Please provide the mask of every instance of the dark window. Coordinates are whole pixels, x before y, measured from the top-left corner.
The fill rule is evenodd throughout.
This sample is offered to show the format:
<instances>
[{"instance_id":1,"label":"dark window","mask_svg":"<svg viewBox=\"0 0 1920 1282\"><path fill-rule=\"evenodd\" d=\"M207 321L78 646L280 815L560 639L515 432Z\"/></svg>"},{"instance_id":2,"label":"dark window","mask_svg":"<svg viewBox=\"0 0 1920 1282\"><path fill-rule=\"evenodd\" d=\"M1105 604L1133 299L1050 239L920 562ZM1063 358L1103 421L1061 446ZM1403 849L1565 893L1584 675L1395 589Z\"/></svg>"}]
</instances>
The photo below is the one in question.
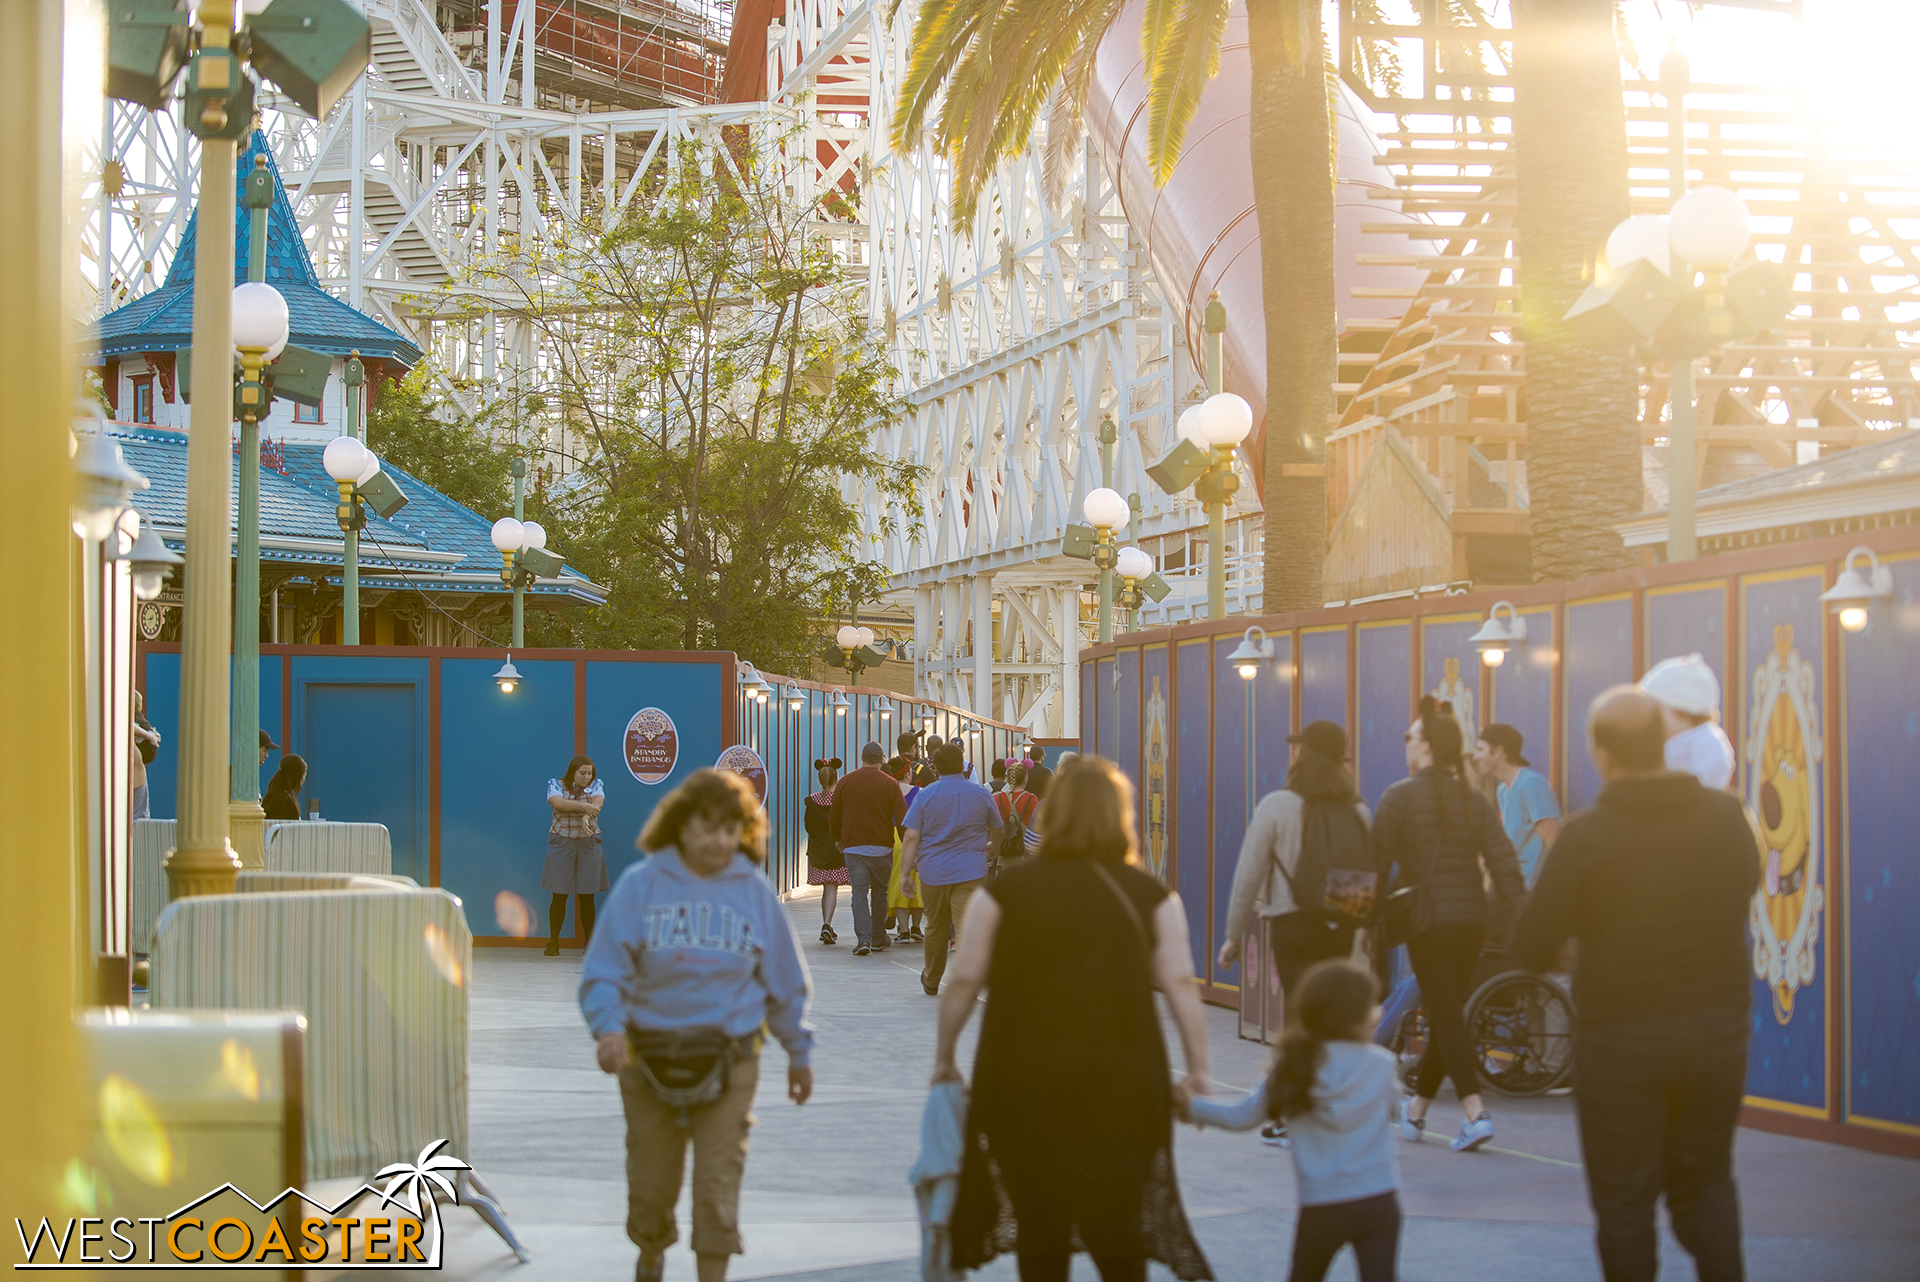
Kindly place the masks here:
<instances>
[{"instance_id":1,"label":"dark window","mask_svg":"<svg viewBox=\"0 0 1920 1282\"><path fill-rule=\"evenodd\" d=\"M153 380L151 376L143 376L132 379L133 391L133 422L149 424L154 423L153 410Z\"/></svg>"},{"instance_id":2,"label":"dark window","mask_svg":"<svg viewBox=\"0 0 1920 1282\"><path fill-rule=\"evenodd\" d=\"M319 407L296 402L294 408L294 422L302 424L319 424L323 422Z\"/></svg>"}]
</instances>

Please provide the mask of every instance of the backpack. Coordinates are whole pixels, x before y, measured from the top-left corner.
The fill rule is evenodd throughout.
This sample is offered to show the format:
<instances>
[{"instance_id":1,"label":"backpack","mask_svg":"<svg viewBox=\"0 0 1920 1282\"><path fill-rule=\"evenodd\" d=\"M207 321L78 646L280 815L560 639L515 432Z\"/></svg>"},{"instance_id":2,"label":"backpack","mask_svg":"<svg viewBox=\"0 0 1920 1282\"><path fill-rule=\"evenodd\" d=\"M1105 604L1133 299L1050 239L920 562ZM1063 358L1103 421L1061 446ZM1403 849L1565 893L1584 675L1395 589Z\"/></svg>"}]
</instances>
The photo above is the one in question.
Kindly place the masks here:
<instances>
[{"instance_id":1,"label":"backpack","mask_svg":"<svg viewBox=\"0 0 1920 1282\"><path fill-rule=\"evenodd\" d=\"M1007 799L1006 819L1003 836L996 857L1002 861L1020 860L1027 855L1028 829L1015 798L1017 794L1010 791L1001 795Z\"/></svg>"},{"instance_id":2,"label":"backpack","mask_svg":"<svg viewBox=\"0 0 1920 1282\"><path fill-rule=\"evenodd\" d=\"M1341 924L1366 927L1373 919L1378 881L1367 828L1352 804L1306 800L1303 805L1301 847L1294 871L1289 874L1283 862L1281 866L1299 911L1318 914Z\"/></svg>"}]
</instances>

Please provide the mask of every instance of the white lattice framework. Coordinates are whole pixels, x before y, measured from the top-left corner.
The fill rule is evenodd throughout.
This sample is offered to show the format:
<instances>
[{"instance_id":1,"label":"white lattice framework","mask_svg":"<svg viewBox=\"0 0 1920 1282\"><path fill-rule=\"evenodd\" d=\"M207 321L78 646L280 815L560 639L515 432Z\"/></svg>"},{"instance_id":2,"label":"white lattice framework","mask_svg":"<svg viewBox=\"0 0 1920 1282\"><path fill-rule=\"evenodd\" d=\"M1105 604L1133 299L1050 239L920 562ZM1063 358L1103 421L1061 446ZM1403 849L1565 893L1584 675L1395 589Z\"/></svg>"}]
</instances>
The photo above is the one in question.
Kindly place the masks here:
<instances>
[{"instance_id":1,"label":"white lattice framework","mask_svg":"<svg viewBox=\"0 0 1920 1282\"><path fill-rule=\"evenodd\" d=\"M1089 564L1059 556L1061 534L1103 475L1097 432L1105 415L1117 425L1110 484L1141 502L1129 540L1191 531L1205 523L1195 504L1161 495L1144 471L1171 443L1172 420L1198 383L1183 328L1154 279L1144 243L1122 214L1110 167L1088 148L1061 201L1045 199L1036 148L1000 171L972 227L952 219L944 161L927 150L895 153L886 132L916 6L863 0L792 0L766 33L770 103L611 111L559 110L526 73L531 4L503 25L499 3L489 4L486 36L456 44L435 24L432 0L365 0L374 33L370 72L325 120L311 120L274 93L262 93L262 122L319 274L341 297L415 339L468 408L502 388L534 382L543 359L532 329L497 312L510 302L465 285L469 268L514 235L587 236L629 206L651 159L677 140L771 119L801 130L788 152L797 197L838 187L857 213L815 226L869 282L871 315L892 340L911 413L877 428L886 451L929 468L924 518L886 538L878 497L855 492L875 554L894 573L891 605L914 615L916 691L1057 736L1077 733L1077 649L1093 629ZM178 116L108 102L97 149L89 157L81 268L94 316L158 286L177 247L197 188L198 147ZM1160 615L1192 612L1198 581L1176 577L1180 587Z\"/></svg>"}]
</instances>

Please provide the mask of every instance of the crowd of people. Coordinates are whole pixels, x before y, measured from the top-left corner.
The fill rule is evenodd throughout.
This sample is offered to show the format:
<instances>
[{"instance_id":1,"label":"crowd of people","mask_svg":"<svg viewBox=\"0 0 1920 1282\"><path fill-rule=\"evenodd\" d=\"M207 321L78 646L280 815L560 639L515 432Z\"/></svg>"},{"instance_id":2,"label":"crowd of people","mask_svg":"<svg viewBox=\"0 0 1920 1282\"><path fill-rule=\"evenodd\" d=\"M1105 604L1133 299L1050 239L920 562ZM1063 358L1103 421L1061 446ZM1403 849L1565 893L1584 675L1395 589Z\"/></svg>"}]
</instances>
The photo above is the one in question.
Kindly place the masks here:
<instances>
[{"instance_id":1,"label":"crowd of people","mask_svg":"<svg viewBox=\"0 0 1920 1282\"><path fill-rule=\"evenodd\" d=\"M1315 1282L1350 1244L1363 1282L1395 1277L1401 1224L1397 1142L1421 1143L1443 1083L1451 1080L1462 1115L1449 1147L1472 1153L1495 1137L1462 1012L1470 973L1492 940L1506 943L1511 963L1544 973L1574 966L1576 1105L1600 1260L1608 1282L1657 1276L1656 1203L1665 1196L1677 1236L1709 1282L1744 1276L1731 1144L1744 1081L1748 1008L1745 919L1760 867L1748 816L1730 792L1711 672L1697 657L1657 666L1641 686L1609 689L1588 710L1589 749L1603 786L1594 805L1565 819L1515 728L1494 724L1469 737L1448 705L1426 698L1404 736L1407 773L1370 811L1355 789L1342 726L1314 721L1295 735L1287 785L1258 803L1235 868L1222 966L1261 930L1283 988L1288 1026L1268 1074L1239 1099L1215 1099L1185 906L1139 863L1132 785L1111 762L1086 756L1049 770L1034 754L974 781L959 744L902 739L895 757L870 743L852 773L824 758L806 808L811 883L823 885L821 945L834 945L832 887L851 886L857 955L920 942L922 991L939 998L931 1086L962 1082L958 1039L977 1009L983 1019L952 1163L956 1188L932 1238L925 1276L946 1277L1013 1253L1023 1282L1064 1282L1074 1249L1090 1253L1104 1282L1143 1280L1151 1259L1185 1280L1214 1276L1182 1208L1173 1147L1174 1122L1263 1132L1290 1150L1299 1198L1291 1277ZM809 973L795 929L764 875L765 813L739 776L702 769L665 798L640 837L645 858L616 883L583 965L580 1000L603 1070L619 1076L628 1127L629 1236L641 1248L635 1282L661 1278L690 1140L693 1153L693 1247L701 1282L717 1282L740 1247L737 1210L759 1051L768 1035L787 1050L789 1098L803 1104L812 1091ZM1382 971L1401 946L1419 983L1430 1036L1403 1086L1395 1057L1376 1042ZM1162 994L1181 1045L1183 1073L1172 1073L1154 993Z\"/></svg>"}]
</instances>

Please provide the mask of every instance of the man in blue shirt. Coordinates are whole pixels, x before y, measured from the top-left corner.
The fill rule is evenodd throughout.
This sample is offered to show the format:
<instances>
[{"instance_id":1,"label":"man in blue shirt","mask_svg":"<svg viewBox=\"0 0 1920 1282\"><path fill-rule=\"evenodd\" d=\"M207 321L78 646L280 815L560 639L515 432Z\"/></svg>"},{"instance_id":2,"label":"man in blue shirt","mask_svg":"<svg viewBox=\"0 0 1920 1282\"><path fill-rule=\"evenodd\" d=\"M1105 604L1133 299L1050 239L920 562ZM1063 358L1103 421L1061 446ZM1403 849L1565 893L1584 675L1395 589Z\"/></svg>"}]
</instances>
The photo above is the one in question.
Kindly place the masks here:
<instances>
[{"instance_id":1,"label":"man in blue shirt","mask_svg":"<svg viewBox=\"0 0 1920 1282\"><path fill-rule=\"evenodd\" d=\"M998 847L1004 829L989 789L965 777L964 754L958 745L949 743L935 749L931 758L940 778L920 791L905 817L902 850L902 880L918 872L928 919L924 940L923 992L936 997L948 960L950 933L956 937L972 895L984 884L990 852Z\"/></svg>"},{"instance_id":2,"label":"man in blue shirt","mask_svg":"<svg viewBox=\"0 0 1920 1282\"><path fill-rule=\"evenodd\" d=\"M1561 812L1551 785L1522 755L1523 735L1511 725L1496 723L1488 725L1481 733L1473 755L1480 770L1498 780L1497 797L1502 826L1515 849L1520 867L1529 889L1533 886L1542 857L1559 832Z\"/></svg>"}]
</instances>

